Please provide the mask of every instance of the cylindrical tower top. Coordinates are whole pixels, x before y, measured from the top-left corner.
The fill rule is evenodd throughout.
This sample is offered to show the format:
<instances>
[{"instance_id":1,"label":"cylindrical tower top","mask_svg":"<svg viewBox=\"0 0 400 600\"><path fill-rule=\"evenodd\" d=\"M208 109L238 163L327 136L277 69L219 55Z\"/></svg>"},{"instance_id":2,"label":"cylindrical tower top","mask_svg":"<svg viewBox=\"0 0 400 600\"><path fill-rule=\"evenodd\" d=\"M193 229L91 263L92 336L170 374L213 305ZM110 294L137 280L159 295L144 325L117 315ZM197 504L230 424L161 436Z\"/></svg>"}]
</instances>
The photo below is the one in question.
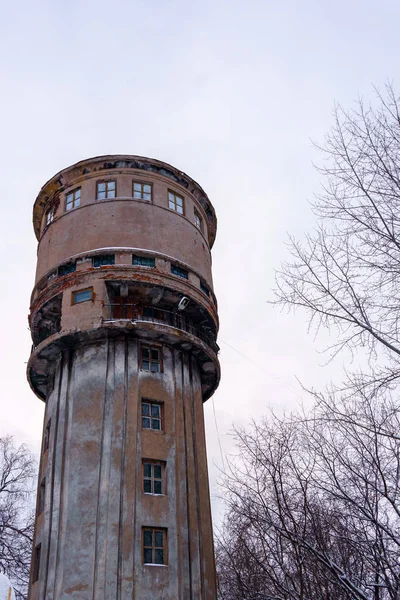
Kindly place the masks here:
<instances>
[{"instance_id":1,"label":"cylindrical tower top","mask_svg":"<svg viewBox=\"0 0 400 600\"><path fill-rule=\"evenodd\" d=\"M217 303L213 290L211 267L211 250L216 234L216 218L214 208L201 186L183 172L168 164L154 159L132 155L108 155L83 160L59 172L43 186L34 204L33 225L39 242L36 281L32 296L30 322L34 347L28 370L29 380L36 393L45 398L52 358L63 345L112 334L144 335L164 343L196 348L202 365L204 400L215 390L219 379L216 338L218 327Z\"/></svg>"},{"instance_id":2,"label":"cylindrical tower top","mask_svg":"<svg viewBox=\"0 0 400 600\"><path fill-rule=\"evenodd\" d=\"M34 204L33 213L33 223L36 236L39 241L43 216L55 195L59 194L75 183L91 174L96 177L108 171L135 170L150 173L157 174L170 180L172 184L176 184L185 189L190 195L195 197L197 201L203 208L207 216L208 226L208 238L211 249L215 240L217 223L214 209L206 193L198 183L186 174L168 163L151 158L134 155L103 155L82 160L62 170L52 177L41 189Z\"/></svg>"},{"instance_id":3,"label":"cylindrical tower top","mask_svg":"<svg viewBox=\"0 0 400 600\"><path fill-rule=\"evenodd\" d=\"M33 344L27 375L34 392L46 402L29 599L80 600L120 598L216 599L216 586L202 404L218 386L220 374L217 343L218 317L211 272L211 248L217 231L214 209L201 187L181 171L160 161L127 154L86 159L58 173L43 187L35 203L33 221L39 243L36 279L31 301L30 322Z\"/></svg>"}]
</instances>

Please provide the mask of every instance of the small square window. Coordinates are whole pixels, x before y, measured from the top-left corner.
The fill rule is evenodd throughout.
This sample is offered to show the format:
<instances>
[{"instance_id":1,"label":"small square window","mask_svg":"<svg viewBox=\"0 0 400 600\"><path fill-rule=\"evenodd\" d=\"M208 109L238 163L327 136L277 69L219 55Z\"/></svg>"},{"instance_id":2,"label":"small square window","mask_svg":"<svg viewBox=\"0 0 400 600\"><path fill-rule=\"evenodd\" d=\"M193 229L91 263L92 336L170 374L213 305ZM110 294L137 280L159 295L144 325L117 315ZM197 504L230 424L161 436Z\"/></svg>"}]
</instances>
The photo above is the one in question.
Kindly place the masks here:
<instances>
[{"instance_id":1,"label":"small square window","mask_svg":"<svg viewBox=\"0 0 400 600\"><path fill-rule=\"evenodd\" d=\"M149 346L142 344L141 347L141 369L145 371L149 371L153 373L157 373L162 372L162 361L161 348L157 347Z\"/></svg>"},{"instance_id":2,"label":"small square window","mask_svg":"<svg viewBox=\"0 0 400 600\"><path fill-rule=\"evenodd\" d=\"M146 267L155 268L155 258L151 257L133 255L132 264L136 266L142 266Z\"/></svg>"},{"instance_id":3,"label":"small square window","mask_svg":"<svg viewBox=\"0 0 400 600\"><path fill-rule=\"evenodd\" d=\"M163 407L162 403L156 402L149 400L142 400L142 429L152 429L158 431L163 431Z\"/></svg>"},{"instance_id":4,"label":"small square window","mask_svg":"<svg viewBox=\"0 0 400 600\"><path fill-rule=\"evenodd\" d=\"M133 181L132 186L132 193L134 199L140 199L148 201L152 201L152 185L148 183L137 182Z\"/></svg>"},{"instance_id":5,"label":"small square window","mask_svg":"<svg viewBox=\"0 0 400 600\"><path fill-rule=\"evenodd\" d=\"M194 223L197 228L201 231L202 231L202 219L200 215L196 209L194 209Z\"/></svg>"},{"instance_id":6,"label":"small square window","mask_svg":"<svg viewBox=\"0 0 400 600\"><path fill-rule=\"evenodd\" d=\"M103 266L110 265L114 265L115 263L115 255L98 255L94 257L93 257L92 261L93 267L97 268Z\"/></svg>"},{"instance_id":7,"label":"small square window","mask_svg":"<svg viewBox=\"0 0 400 600\"><path fill-rule=\"evenodd\" d=\"M89 288L84 290L79 290L77 291L72 293L72 304L76 304L84 302L93 300L93 288Z\"/></svg>"},{"instance_id":8,"label":"small square window","mask_svg":"<svg viewBox=\"0 0 400 600\"><path fill-rule=\"evenodd\" d=\"M172 265L171 263L171 273L179 277L186 279L188 279L188 271L176 265Z\"/></svg>"},{"instance_id":9,"label":"small square window","mask_svg":"<svg viewBox=\"0 0 400 600\"><path fill-rule=\"evenodd\" d=\"M54 208L50 208L46 213L46 226L50 225L53 221L54 220L55 208L53 207Z\"/></svg>"},{"instance_id":10,"label":"small square window","mask_svg":"<svg viewBox=\"0 0 400 600\"><path fill-rule=\"evenodd\" d=\"M143 528L143 564L166 565L167 563L167 532L165 529L153 528Z\"/></svg>"},{"instance_id":11,"label":"small square window","mask_svg":"<svg viewBox=\"0 0 400 600\"><path fill-rule=\"evenodd\" d=\"M40 544L35 547L33 558L32 584L39 580L40 568L41 546L41 544Z\"/></svg>"},{"instance_id":12,"label":"small square window","mask_svg":"<svg viewBox=\"0 0 400 600\"><path fill-rule=\"evenodd\" d=\"M143 462L143 492L145 493L157 495L164 495L164 475L165 463L145 460Z\"/></svg>"},{"instance_id":13,"label":"small square window","mask_svg":"<svg viewBox=\"0 0 400 600\"><path fill-rule=\"evenodd\" d=\"M179 213L179 214L183 214L184 210L184 198L175 193L170 191L168 193L168 205L170 209L175 211Z\"/></svg>"},{"instance_id":14,"label":"small square window","mask_svg":"<svg viewBox=\"0 0 400 600\"><path fill-rule=\"evenodd\" d=\"M66 211L68 211L80 206L81 198L81 188L78 188L66 194Z\"/></svg>"},{"instance_id":15,"label":"small square window","mask_svg":"<svg viewBox=\"0 0 400 600\"><path fill-rule=\"evenodd\" d=\"M116 197L116 180L107 180L109 181L97 182L97 190L96 199L98 200L107 199L111 199Z\"/></svg>"}]
</instances>

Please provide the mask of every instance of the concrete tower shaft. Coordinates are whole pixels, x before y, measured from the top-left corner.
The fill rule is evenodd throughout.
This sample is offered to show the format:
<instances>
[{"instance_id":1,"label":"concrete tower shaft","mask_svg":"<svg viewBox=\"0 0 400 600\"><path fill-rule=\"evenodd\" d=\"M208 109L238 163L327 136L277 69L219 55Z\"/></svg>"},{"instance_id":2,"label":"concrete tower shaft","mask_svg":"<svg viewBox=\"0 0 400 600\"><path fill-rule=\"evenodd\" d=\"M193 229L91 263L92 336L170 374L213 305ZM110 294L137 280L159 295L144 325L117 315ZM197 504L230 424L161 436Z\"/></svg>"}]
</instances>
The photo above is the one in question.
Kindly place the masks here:
<instances>
[{"instance_id":1,"label":"concrete tower shaft","mask_svg":"<svg viewBox=\"0 0 400 600\"><path fill-rule=\"evenodd\" d=\"M39 243L36 279L31 301L30 323L34 347L28 364L28 379L34 392L46 403L32 568L29 599L130 600L148 597L166 600L216 599L215 575L202 404L217 388L220 376L217 341L218 319L211 272L211 249L216 233L215 211L203 189L189 177L168 164L152 159L127 155L99 157L82 161L58 173L41 190L34 206L33 223Z\"/></svg>"}]
</instances>

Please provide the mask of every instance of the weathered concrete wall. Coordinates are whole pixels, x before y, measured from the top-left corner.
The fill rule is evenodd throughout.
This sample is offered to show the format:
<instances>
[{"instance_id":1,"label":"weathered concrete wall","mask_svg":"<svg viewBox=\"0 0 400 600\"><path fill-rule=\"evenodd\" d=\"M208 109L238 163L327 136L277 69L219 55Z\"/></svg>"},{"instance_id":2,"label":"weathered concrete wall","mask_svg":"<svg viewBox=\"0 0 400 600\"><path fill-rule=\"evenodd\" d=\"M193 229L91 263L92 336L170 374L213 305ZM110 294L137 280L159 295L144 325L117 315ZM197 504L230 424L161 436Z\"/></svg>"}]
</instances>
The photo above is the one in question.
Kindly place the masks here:
<instances>
[{"instance_id":1,"label":"weathered concrete wall","mask_svg":"<svg viewBox=\"0 0 400 600\"><path fill-rule=\"evenodd\" d=\"M220 375L216 339L218 328L217 301L212 291L211 250L216 234L216 215L207 195L195 181L171 165L143 157L115 155L88 159L61 171L42 187L34 206L34 230L39 241L37 277L31 300L30 323L34 347L26 369L33 391L46 402L44 438L50 421L49 447L43 447L40 466L39 487L30 600L216 600L216 585L202 403L216 390ZM144 564L142 537L144 527L161 528L167 535L167 560L165 565ZM144 494L142 460L161 461L165 467L164 495ZM140 370L139 350L141 339L161 347L163 356L162 374ZM163 403L164 426L161 432L142 428L141 403L143 398ZM116 181L116 199L96 200L96 183L105 180ZM152 202L132 197L132 181L152 184ZM167 199L169 189L184 198L184 214L170 210ZM66 211L66 194L80 187L80 206ZM137 265L133 259L135 253L155 259L151 265ZM93 259L100 254L112 254L114 259L99 267ZM76 304L74 292L91 289L90 295Z\"/></svg>"},{"instance_id":2,"label":"weathered concrete wall","mask_svg":"<svg viewBox=\"0 0 400 600\"><path fill-rule=\"evenodd\" d=\"M148 373L139 369L138 341L121 335L120 338L80 346L64 352L56 367L53 390L47 396L44 428L51 418L49 449L43 453L39 480L46 476L45 510L36 520L35 545L41 542L41 563L39 580L31 586L30 600L145 600L216 600L215 577L200 377L196 361L190 353L163 346L164 373ZM168 566L142 565L142 527L147 526L167 528L168 537ZM142 494L142 458L166 461L167 492L164 497ZM164 402L164 430L160 432L141 428L141 401L142 397Z\"/></svg>"},{"instance_id":3,"label":"weathered concrete wall","mask_svg":"<svg viewBox=\"0 0 400 600\"><path fill-rule=\"evenodd\" d=\"M82 195L81 206L68 212L63 209L61 203L53 223L46 229L39 243L38 256L37 281L56 264L75 254L108 247L124 247L141 248L165 254L185 263L198 272L212 285L211 268L211 255L206 239L190 219L168 209L168 186L164 185L163 205L136 200L131 197L123 200L96 200L95 192L89 196L84 196L85 182L82 182Z\"/></svg>"}]
</instances>

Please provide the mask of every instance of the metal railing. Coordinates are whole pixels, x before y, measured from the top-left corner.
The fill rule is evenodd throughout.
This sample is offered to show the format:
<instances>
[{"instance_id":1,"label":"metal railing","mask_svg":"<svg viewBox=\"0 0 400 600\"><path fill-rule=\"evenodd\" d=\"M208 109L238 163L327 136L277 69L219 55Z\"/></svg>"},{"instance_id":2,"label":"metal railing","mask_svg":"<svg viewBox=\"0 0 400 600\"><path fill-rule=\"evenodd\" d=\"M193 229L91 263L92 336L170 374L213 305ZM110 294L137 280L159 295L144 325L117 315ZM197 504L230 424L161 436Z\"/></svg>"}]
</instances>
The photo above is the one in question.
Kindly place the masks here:
<instances>
[{"instance_id":1,"label":"metal railing","mask_svg":"<svg viewBox=\"0 0 400 600\"><path fill-rule=\"evenodd\" d=\"M211 329L208 331L195 325L192 320L181 313L169 311L149 306L141 306L134 304L121 304L112 303L104 305L106 315L103 320L106 322L118 321L145 322L149 322L166 325L189 333L199 338L209 346L217 353L219 348L213 335Z\"/></svg>"}]
</instances>

